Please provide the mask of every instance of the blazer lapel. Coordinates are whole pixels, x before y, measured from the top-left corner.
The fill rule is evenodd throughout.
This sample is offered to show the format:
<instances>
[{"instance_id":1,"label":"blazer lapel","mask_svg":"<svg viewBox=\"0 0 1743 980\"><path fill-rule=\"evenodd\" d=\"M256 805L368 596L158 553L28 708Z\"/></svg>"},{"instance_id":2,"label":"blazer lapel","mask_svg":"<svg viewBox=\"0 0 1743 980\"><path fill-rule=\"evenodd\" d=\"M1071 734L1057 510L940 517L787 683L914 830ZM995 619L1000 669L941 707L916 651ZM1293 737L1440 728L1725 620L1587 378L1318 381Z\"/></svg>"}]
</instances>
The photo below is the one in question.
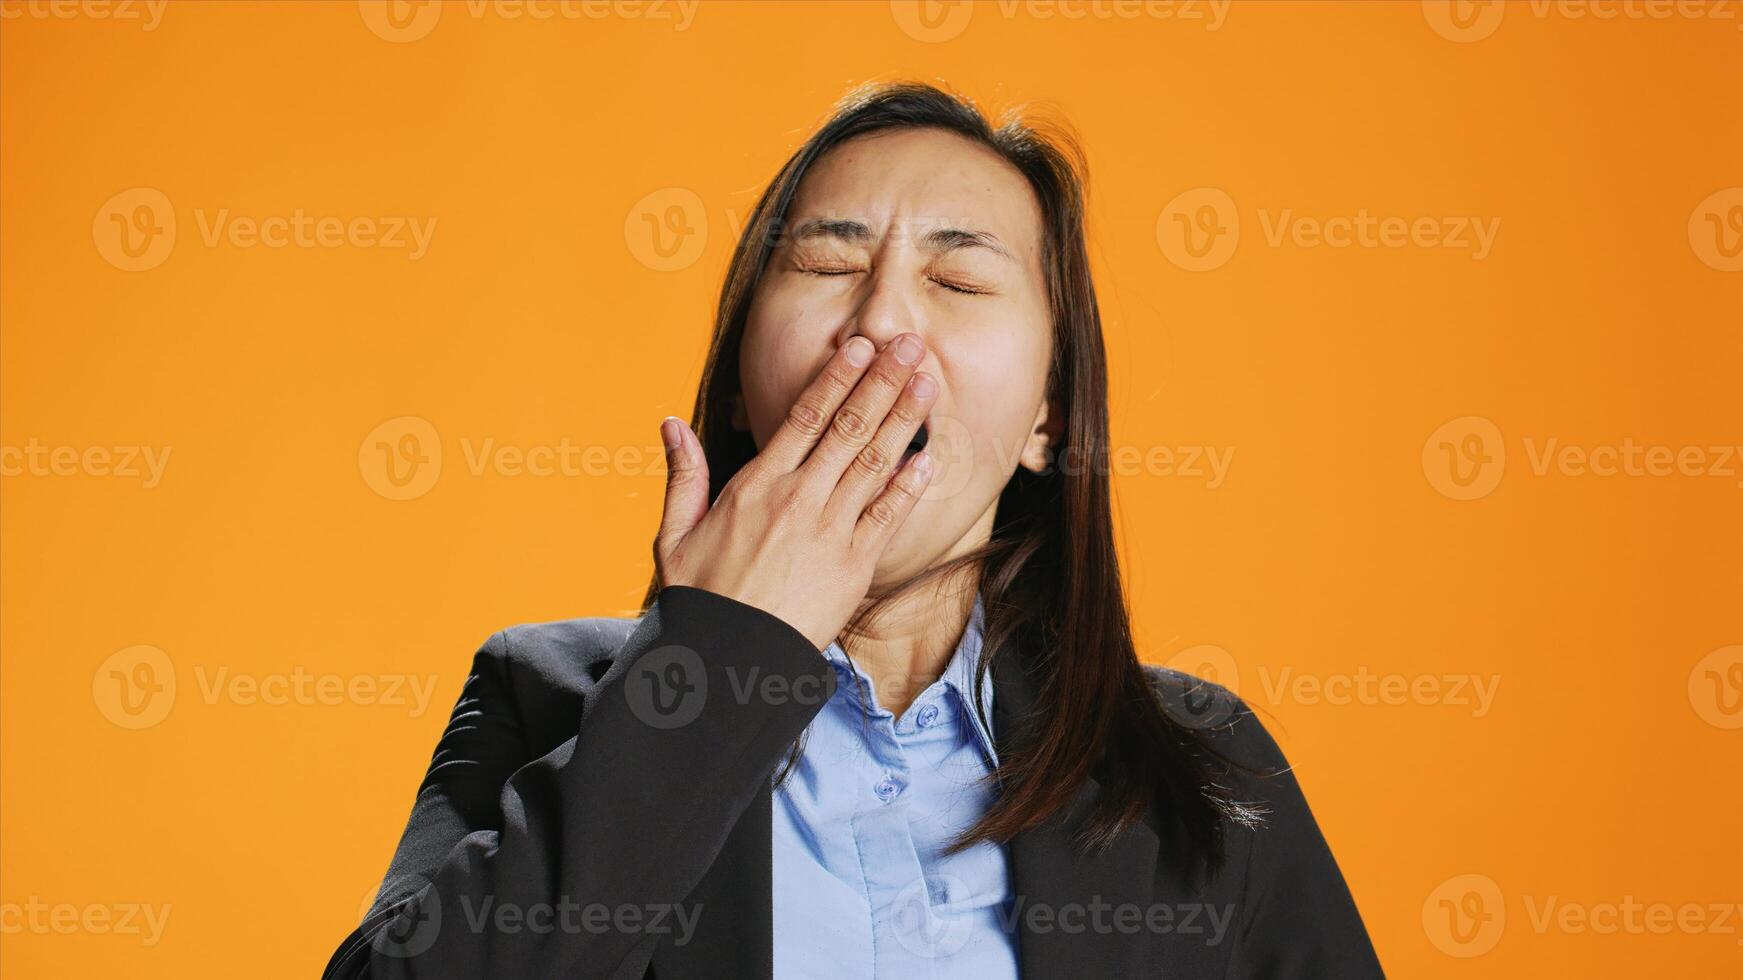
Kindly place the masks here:
<instances>
[{"instance_id":1,"label":"blazer lapel","mask_svg":"<svg viewBox=\"0 0 1743 980\"><path fill-rule=\"evenodd\" d=\"M1092 778L1082 786L1064 817L1017 836L1009 844L1021 971L1026 980L1060 977L1126 977L1152 972L1142 920L1152 902L1159 840L1150 815L1122 832L1105 851L1079 852L1072 839L1074 829L1092 813L1100 788ZM992 659L994 735L1002 760L1030 723L1036 685L1011 649Z\"/></svg>"},{"instance_id":2,"label":"blazer lapel","mask_svg":"<svg viewBox=\"0 0 1743 980\"><path fill-rule=\"evenodd\" d=\"M1083 852L1076 849L1071 833L1093 810L1100 788L1092 778L1082 786L1064 817L1017 836L1009 844L1021 971L1026 980L1060 977L1123 977L1152 972L1141 918L1153 901L1159 840L1151 814L1119 835L1105 851ZM766 784L756 795L724 843L712 867L685 902L687 915L701 909L688 943L661 942L650 962L655 977L723 976L766 979L772 976L772 792ZM1031 717L1035 685L1012 650L992 658L994 736L1001 758L1014 749ZM1118 910L1138 909L1138 928Z\"/></svg>"}]
</instances>

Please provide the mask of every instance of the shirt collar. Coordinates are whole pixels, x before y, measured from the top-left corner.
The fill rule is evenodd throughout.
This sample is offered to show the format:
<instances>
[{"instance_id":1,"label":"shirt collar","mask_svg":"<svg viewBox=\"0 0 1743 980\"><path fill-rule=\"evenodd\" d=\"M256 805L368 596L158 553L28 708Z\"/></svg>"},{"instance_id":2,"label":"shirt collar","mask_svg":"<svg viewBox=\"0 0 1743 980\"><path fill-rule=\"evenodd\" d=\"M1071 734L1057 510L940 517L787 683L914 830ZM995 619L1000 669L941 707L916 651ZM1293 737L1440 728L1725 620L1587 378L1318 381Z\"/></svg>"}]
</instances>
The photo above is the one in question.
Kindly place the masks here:
<instances>
[{"instance_id":1,"label":"shirt collar","mask_svg":"<svg viewBox=\"0 0 1743 980\"><path fill-rule=\"evenodd\" d=\"M975 675L982 657L985 626L985 611L981 596L977 593L968 621L961 638L938 681L953 693L979 745L994 765L998 764L996 744L987 723L976 711L976 701L971 692L975 690ZM871 684L859 667L852 663L838 642L833 642L823 652L824 657L848 679L857 676L862 683ZM990 720L993 709L994 686L990 669L980 683L981 701ZM853 684L838 685L837 694L852 696Z\"/></svg>"},{"instance_id":2,"label":"shirt collar","mask_svg":"<svg viewBox=\"0 0 1743 980\"><path fill-rule=\"evenodd\" d=\"M995 742L986 723L977 712L977 702L974 696L976 673L982 659L985 625L985 616L983 604L978 593L964 635L941 677L942 682L953 690L983 750L996 767L997 757ZM981 680L979 702L991 717L994 690L990 669Z\"/></svg>"}]
</instances>

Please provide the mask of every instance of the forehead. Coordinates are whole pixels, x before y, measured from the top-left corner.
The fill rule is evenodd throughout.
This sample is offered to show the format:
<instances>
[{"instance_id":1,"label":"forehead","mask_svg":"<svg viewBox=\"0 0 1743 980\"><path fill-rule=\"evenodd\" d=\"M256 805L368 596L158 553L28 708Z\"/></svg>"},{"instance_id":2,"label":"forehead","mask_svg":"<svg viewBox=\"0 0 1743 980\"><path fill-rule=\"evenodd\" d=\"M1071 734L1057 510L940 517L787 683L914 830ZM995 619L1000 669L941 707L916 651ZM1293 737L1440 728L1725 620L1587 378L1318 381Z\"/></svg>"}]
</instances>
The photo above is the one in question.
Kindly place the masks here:
<instances>
[{"instance_id":1,"label":"forehead","mask_svg":"<svg viewBox=\"0 0 1743 980\"><path fill-rule=\"evenodd\" d=\"M790 217L795 222L814 217L856 218L867 223L876 232L885 231L892 222L965 227L994 234L1018 255L1038 253L1041 231L1040 209L1027 179L992 149L956 134L930 127L880 132L854 138L831 149L808 169L795 197Z\"/></svg>"}]
</instances>

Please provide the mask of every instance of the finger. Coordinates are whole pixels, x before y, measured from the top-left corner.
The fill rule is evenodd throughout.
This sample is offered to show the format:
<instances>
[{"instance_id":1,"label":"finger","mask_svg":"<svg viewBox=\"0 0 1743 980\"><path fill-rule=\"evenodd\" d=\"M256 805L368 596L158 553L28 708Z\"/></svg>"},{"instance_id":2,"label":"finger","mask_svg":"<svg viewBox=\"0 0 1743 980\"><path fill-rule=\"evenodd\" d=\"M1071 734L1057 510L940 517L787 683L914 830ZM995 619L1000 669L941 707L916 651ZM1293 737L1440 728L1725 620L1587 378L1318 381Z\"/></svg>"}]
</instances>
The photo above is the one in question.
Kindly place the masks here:
<instances>
[{"instance_id":1,"label":"finger","mask_svg":"<svg viewBox=\"0 0 1743 980\"><path fill-rule=\"evenodd\" d=\"M901 467L889 484L868 506L855 528L854 549L871 549L874 554L881 554L896 530L906 521L931 478L934 469L929 450L922 450Z\"/></svg>"},{"instance_id":2,"label":"finger","mask_svg":"<svg viewBox=\"0 0 1743 980\"><path fill-rule=\"evenodd\" d=\"M915 334L903 334L887 345L836 413L828 428L802 467L807 479L827 488L826 493L832 493L849 465L872 442L924 355L924 345Z\"/></svg>"},{"instance_id":3,"label":"finger","mask_svg":"<svg viewBox=\"0 0 1743 980\"><path fill-rule=\"evenodd\" d=\"M709 501L709 473L705 455L696 436L683 421L675 417L667 417L661 424L661 435L666 454L668 470L662 520L656 539L656 549L662 558L696 526L707 512Z\"/></svg>"},{"instance_id":4,"label":"finger","mask_svg":"<svg viewBox=\"0 0 1743 980\"><path fill-rule=\"evenodd\" d=\"M870 502L888 483L935 401L938 391L937 381L928 373L916 372L911 377L872 440L853 459L836 488L828 506L830 515L848 514L855 522Z\"/></svg>"},{"instance_id":5,"label":"finger","mask_svg":"<svg viewBox=\"0 0 1743 980\"><path fill-rule=\"evenodd\" d=\"M792 472L801 465L827 430L837 410L875 358L876 350L870 340L856 335L840 348L796 400L783 422L757 456L772 473L781 474Z\"/></svg>"}]
</instances>

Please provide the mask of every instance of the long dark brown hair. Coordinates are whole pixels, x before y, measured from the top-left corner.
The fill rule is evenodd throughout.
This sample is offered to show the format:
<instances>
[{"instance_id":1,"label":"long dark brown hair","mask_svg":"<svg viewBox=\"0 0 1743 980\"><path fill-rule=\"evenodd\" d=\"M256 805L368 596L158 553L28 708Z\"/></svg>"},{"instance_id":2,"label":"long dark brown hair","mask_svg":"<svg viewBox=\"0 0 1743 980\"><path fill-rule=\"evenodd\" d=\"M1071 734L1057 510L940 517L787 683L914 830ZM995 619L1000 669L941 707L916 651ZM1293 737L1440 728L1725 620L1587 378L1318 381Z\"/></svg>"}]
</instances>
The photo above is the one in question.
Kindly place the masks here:
<instances>
[{"instance_id":1,"label":"long dark brown hair","mask_svg":"<svg viewBox=\"0 0 1743 980\"><path fill-rule=\"evenodd\" d=\"M1063 416L1060 441L1046 473L1018 468L1001 494L990 539L984 546L902 583L863 608L845 634L856 634L894 596L928 581L966 571L976 578L985 613L983 651L1018 658L1036 693L1023 738L1012 739L994 776L998 788L994 804L956 843L957 849L982 841L1003 842L1064 812L1089 777L1100 783L1099 803L1076 835L1083 846L1103 846L1153 806L1178 833L1164 835L1187 865L1214 870L1223 860L1225 820L1250 821L1255 815L1230 799L1219 780L1222 758L1199 727L1176 722L1158 703L1134 649L1115 547L1107 454L1109 438L1105 351L1084 236L1084 157L1075 139L1062 127L1039 128L1012 112L995 129L970 100L922 83L887 83L855 89L786 163L762 195L736 246L717 305L713 335L691 419L710 466L711 500L757 451L750 433L733 427L733 398L740 393L739 352L752 298L804 174L827 151L858 136L900 128L930 127L958 134L992 149L1024 175L1038 200L1043 220L1043 263L1054 338L1047 397ZM656 572L642 604L650 607L660 587Z\"/></svg>"}]
</instances>

